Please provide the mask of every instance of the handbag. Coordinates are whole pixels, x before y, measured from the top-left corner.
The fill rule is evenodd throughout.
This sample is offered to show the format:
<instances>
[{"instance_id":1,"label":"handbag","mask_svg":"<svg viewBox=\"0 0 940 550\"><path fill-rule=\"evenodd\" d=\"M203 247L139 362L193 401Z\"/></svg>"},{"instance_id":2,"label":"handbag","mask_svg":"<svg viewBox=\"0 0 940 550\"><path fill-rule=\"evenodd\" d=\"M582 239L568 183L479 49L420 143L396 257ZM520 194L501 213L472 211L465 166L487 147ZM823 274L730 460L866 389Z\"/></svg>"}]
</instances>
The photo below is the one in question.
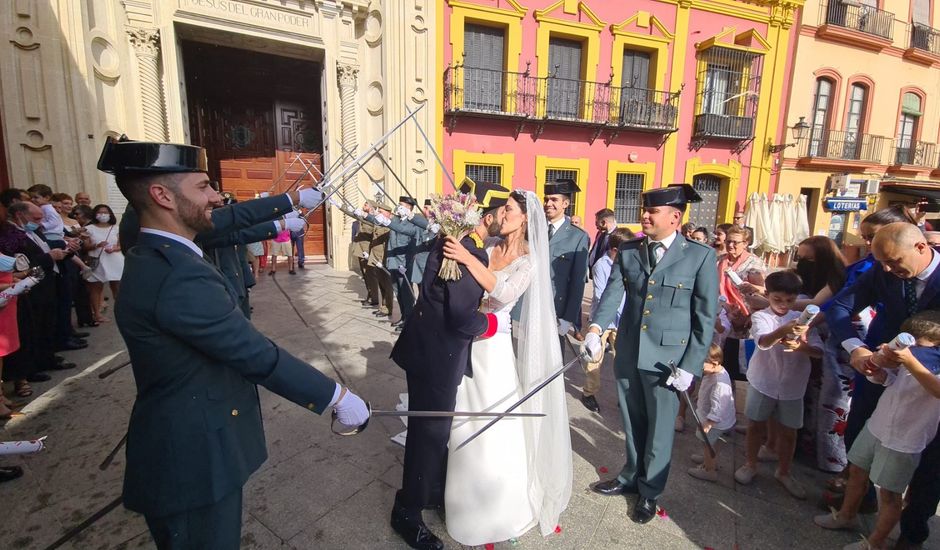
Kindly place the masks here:
<instances>
[{"instance_id":1,"label":"handbag","mask_svg":"<svg viewBox=\"0 0 940 550\"><path fill-rule=\"evenodd\" d=\"M100 256L105 253L103 249L99 249L99 256L89 256L85 262L86 265L93 271L97 269L100 264ZM112 225L103 242L107 242L114 228L114 225Z\"/></svg>"}]
</instances>

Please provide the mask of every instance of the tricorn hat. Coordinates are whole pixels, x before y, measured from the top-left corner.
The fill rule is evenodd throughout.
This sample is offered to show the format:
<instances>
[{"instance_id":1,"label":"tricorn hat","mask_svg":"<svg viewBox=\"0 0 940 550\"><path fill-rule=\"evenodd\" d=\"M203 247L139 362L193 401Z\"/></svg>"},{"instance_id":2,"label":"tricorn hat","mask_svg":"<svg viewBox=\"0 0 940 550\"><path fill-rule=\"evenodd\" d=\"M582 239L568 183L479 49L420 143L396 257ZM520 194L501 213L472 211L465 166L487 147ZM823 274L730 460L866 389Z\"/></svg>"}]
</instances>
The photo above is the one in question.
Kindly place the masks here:
<instances>
[{"instance_id":1,"label":"tricorn hat","mask_svg":"<svg viewBox=\"0 0 940 550\"><path fill-rule=\"evenodd\" d=\"M433 203L432 202L430 198L426 198L424 202L424 206L429 206Z\"/></svg>"},{"instance_id":2,"label":"tricorn hat","mask_svg":"<svg viewBox=\"0 0 940 550\"><path fill-rule=\"evenodd\" d=\"M151 173L170 173L207 172L207 161L205 148L191 145L154 142L131 141L124 134L118 139L109 136L102 150L97 166L98 170L111 174L130 173L146 174Z\"/></svg>"},{"instance_id":3,"label":"tricorn hat","mask_svg":"<svg viewBox=\"0 0 940 550\"><path fill-rule=\"evenodd\" d=\"M546 182L544 186L544 195L550 195L558 194L570 196L581 191L574 180L566 178L558 179L551 183Z\"/></svg>"},{"instance_id":4,"label":"tricorn hat","mask_svg":"<svg viewBox=\"0 0 940 550\"><path fill-rule=\"evenodd\" d=\"M684 210L687 204L692 203L701 202L702 199L690 184L673 184L666 187L651 190L641 193L643 208L663 206L671 206L680 210Z\"/></svg>"},{"instance_id":5,"label":"tricorn hat","mask_svg":"<svg viewBox=\"0 0 940 550\"><path fill-rule=\"evenodd\" d=\"M410 204L408 205L414 206L412 207L417 206L417 202L413 197L407 196L400 196L399 201L401 203Z\"/></svg>"},{"instance_id":6,"label":"tricorn hat","mask_svg":"<svg viewBox=\"0 0 940 550\"><path fill-rule=\"evenodd\" d=\"M483 213L488 211L505 205L510 195L511 191L495 183L483 182L476 182L467 176L460 184L459 189L460 193L473 194Z\"/></svg>"}]
</instances>

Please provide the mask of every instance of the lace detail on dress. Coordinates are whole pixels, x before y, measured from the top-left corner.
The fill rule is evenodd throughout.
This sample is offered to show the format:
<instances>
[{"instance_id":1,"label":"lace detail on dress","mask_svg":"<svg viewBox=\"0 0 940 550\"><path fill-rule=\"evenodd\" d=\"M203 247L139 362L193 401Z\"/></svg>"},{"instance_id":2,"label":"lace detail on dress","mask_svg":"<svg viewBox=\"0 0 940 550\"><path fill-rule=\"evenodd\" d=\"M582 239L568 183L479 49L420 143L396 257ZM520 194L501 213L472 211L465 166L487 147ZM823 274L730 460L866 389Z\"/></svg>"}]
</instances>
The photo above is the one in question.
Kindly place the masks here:
<instances>
[{"instance_id":1,"label":"lace detail on dress","mask_svg":"<svg viewBox=\"0 0 940 550\"><path fill-rule=\"evenodd\" d=\"M518 300L528 288L531 278L531 263L528 255L524 255L517 258L507 266L498 271L494 271L496 282L494 289L490 292L485 294L481 306L481 311L488 313L503 311L510 311ZM486 243L486 250L489 257L493 249L502 240L498 238L487 238Z\"/></svg>"}]
</instances>

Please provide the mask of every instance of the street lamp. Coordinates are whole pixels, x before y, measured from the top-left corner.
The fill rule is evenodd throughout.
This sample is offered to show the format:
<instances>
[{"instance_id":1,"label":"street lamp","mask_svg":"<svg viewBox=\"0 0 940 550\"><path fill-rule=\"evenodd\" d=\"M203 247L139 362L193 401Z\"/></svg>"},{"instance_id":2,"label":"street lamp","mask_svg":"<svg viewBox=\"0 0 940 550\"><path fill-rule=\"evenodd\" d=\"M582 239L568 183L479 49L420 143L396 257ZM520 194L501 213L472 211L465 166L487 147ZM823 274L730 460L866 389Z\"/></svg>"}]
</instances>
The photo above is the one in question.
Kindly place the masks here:
<instances>
[{"instance_id":1,"label":"street lamp","mask_svg":"<svg viewBox=\"0 0 940 550\"><path fill-rule=\"evenodd\" d=\"M791 127L792 136L795 142L791 143L786 143L777 145L773 144L768 144L768 151L772 154L778 153L786 149L786 148L796 146L799 141L805 138L810 128L809 124L805 122L805 117L799 117L799 121L795 125Z\"/></svg>"}]
</instances>

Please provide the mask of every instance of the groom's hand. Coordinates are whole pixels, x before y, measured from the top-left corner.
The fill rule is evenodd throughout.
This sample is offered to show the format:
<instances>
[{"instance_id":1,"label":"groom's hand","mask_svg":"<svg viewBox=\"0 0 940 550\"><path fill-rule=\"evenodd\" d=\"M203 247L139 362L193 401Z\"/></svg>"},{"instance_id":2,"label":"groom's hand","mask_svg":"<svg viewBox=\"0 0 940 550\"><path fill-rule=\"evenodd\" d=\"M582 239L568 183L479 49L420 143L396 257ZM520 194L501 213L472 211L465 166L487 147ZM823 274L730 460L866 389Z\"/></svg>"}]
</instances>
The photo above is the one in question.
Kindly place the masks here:
<instances>
[{"instance_id":1,"label":"groom's hand","mask_svg":"<svg viewBox=\"0 0 940 550\"><path fill-rule=\"evenodd\" d=\"M334 409L337 415L337 420L345 426L360 426L368 420L370 415L368 407L362 399L346 388L343 388L342 393L334 405Z\"/></svg>"},{"instance_id":2,"label":"groom's hand","mask_svg":"<svg viewBox=\"0 0 940 550\"><path fill-rule=\"evenodd\" d=\"M486 331L479 337L482 339L486 339L491 337L497 333L511 333L511 318L509 312L499 312L486 314L488 325Z\"/></svg>"},{"instance_id":3,"label":"groom's hand","mask_svg":"<svg viewBox=\"0 0 940 550\"><path fill-rule=\"evenodd\" d=\"M590 362L597 362L601 359L603 351L601 344L600 334L590 329L585 335L584 340L581 346L581 353L584 358Z\"/></svg>"}]
</instances>

